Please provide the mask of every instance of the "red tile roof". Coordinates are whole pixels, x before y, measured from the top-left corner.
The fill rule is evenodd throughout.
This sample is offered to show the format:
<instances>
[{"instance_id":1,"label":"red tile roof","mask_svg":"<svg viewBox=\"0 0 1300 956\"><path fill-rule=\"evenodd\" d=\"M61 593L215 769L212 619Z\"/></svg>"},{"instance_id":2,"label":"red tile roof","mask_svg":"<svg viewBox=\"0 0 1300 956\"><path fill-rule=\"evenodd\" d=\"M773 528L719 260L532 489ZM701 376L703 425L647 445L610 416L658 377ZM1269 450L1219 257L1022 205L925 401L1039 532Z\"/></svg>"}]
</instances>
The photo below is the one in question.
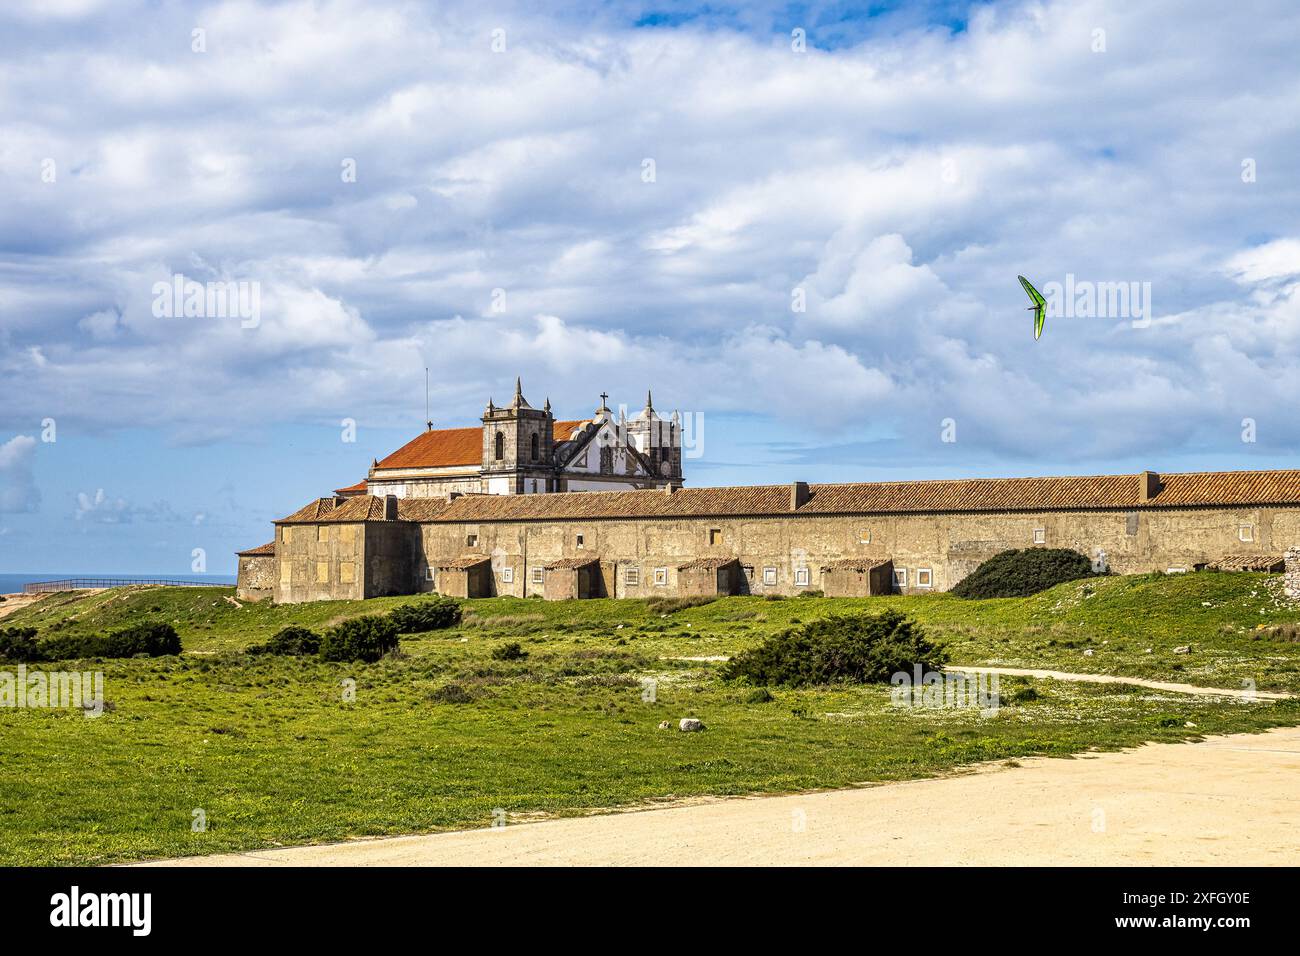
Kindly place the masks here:
<instances>
[{"instance_id":1,"label":"red tile roof","mask_svg":"<svg viewBox=\"0 0 1300 956\"><path fill-rule=\"evenodd\" d=\"M699 558L677 565L677 570L718 569L739 562L737 557L708 557Z\"/></svg>"},{"instance_id":2,"label":"red tile roof","mask_svg":"<svg viewBox=\"0 0 1300 956\"><path fill-rule=\"evenodd\" d=\"M859 572L866 572L883 566L892 564L892 560L887 558L858 557L831 561L821 564L821 570L841 570Z\"/></svg>"},{"instance_id":3,"label":"red tile roof","mask_svg":"<svg viewBox=\"0 0 1300 956\"><path fill-rule=\"evenodd\" d=\"M976 479L808 485L808 499L792 513L790 485L682 488L669 495L660 490L589 492L531 495L462 495L449 503L442 499L400 499L398 516L404 520L454 522L623 518L666 518L798 514L865 514L1022 511L1264 505L1300 505L1300 471L1294 470L1172 474L1160 476L1155 495L1148 500L1142 494L1145 484L1141 475L996 479ZM360 496L331 510L332 499L323 499L322 518L311 518L316 501L287 518L285 522L319 520L378 520L358 516L362 501L376 502L382 519L382 499Z\"/></svg>"},{"instance_id":4,"label":"red tile roof","mask_svg":"<svg viewBox=\"0 0 1300 956\"><path fill-rule=\"evenodd\" d=\"M353 485L334 490L336 495L343 495L359 493L365 493L367 490L367 479L363 479Z\"/></svg>"},{"instance_id":5,"label":"red tile roof","mask_svg":"<svg viewBox=\"0 0 1300 956\"><path fill-rule=\"evenodd\" d=\"M490 558L483 555L468 555L460 557L441 561L435 565L438 570L468 570L490 562Z\"/></svg>"},{"instance_id":6,"label":"red tile roof","mask_svg":"<svg viewBox=\"0 0 1300 956\"><path fill-rule=\"evenodd\" d=\"M483 427L458 428L427 430L379 462L378 469L405 469L461 466L482 464ZM553 421L553 437L556 442L567 441L571 432L582 424L582 420Z\"/></svg>"},{"instance_id":7,"label":"red tile roof","mask_svg":"<svg viewBox=\"0 0 1300 956\"><path fill-rule=\"evenodd\" d=\"M599 556L589 555L587 556L582 556L563 558L552 561L544 565L545 570L578 569L594 564L599 563Z\"/></svg>"},{"instance_id":8,"label":"red tile roof","mask_svg":"<svg viewBox=\"0 0 1300 956\"><path fill-rule=\"evenodd\" d=\"M275 542L274 540L258 547L237 552L237 556L274 556L275 552Z\"/></svg>"}]
</instances>

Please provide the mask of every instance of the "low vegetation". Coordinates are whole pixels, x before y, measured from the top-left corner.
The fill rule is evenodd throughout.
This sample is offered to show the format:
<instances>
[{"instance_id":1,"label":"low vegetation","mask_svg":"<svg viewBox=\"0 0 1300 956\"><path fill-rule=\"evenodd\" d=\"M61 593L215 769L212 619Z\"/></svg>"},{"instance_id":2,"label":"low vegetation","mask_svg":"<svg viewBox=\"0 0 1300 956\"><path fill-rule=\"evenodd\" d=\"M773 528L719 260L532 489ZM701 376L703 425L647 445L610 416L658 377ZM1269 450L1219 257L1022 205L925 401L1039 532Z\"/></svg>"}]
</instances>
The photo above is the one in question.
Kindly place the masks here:
<instances>
[{"instance_id":1,"label":"low vegetation","mask_svg":"<svg viewBox=\"0 0 1300 956\"><path fill-rule=\"evenodd\" d=\"M1030 548L1004 551L985 561L951 590L956 596L971 599L1022 597L1038 593L1062 583L1091 576L1095 573L1090 560L1079 552L1067 549Z\"/></svg>"},{"instance_id":2,"label":"low vegetation","mask_svg":"<svg viewBox=\"0 0 1300 956\"><path fill-rule=\"evenodd\" d=\"M35 628L10 628L0 631L0 659L20 663L30 663L95 658L106 659L165 656L181 653L181 643L175 628L168 624L147 623L126 627L103 635L85 634L58 634L40 639Z\"/></svg>"},{"instance_id":3,"label":"low vegetation","mask_svg":"<svg viewBox=\"0 0 1300 956\"><path fill-rule=\"evenodd\" d=\"M459 601L443 596L433 596L414 603L401 605L393 609L388 616L402 634L416 634L445 629L457 625L463 619Z\"/></svg>"},{"instance_id":4,"label":"low vegetation","mask_svg":"<svg viewBox=\"0 0 1300 956\"><path fill-rule=\"evenodd\" d=\"M5 800L0 812L0 863L88 864L487 825L499 807L513 820L651 803L669 797L783 792L936 775L972 762L1080 752L1300 723L1300 702L1241 703L1130 687L1006 678L998 712L894 707L889 686L843 679L839 660L822 654L814 668L793 657L788 684L781 668L726 681L729 664L788 632L817 636L848 629L900 638L867 644L898 649L892 662L939 666L935 651L962 665L990 664L1129 675L1218 687L1300 691L1300 608L1284 599L1277 574L1203 574L1087 577L1020 598L962 599L950 594L773 601L735 596L677 607L641 600L548 601L502 598L462 601L460 622L441 629L399 634L391 612L430 599L409 597L280 606L226 601L232 590L142 587L49 595L5 618L0 642L42 645L51 639L97 637L142 624L171 626L185 650L179 655L101 661L107 707L95 720L71 710L0 707ZM709 732L689 734L674 729L685 716L703 719ZM331 661L312 649L314 636L338 649ZM207 814L207 832L190 830L195 807ZM850 663L848 674L873 673L866 664Z\"/></svg>"},{"instance_id":5,"label":"low vegetation","mask_svg":"<svg viewBox=\"0 0 1300 956\"><path fill-rule=\"evenodd\" d=\"M923 673L940 669L947 659L946 651L929 641L921 627L897 610L878 614L832 616L789 629L734 657L722 671L723 679L746 680L753 684L798 687L838 683L885 683L897 672L911 673L918 665Z\"/></svg>"}]
</instances>

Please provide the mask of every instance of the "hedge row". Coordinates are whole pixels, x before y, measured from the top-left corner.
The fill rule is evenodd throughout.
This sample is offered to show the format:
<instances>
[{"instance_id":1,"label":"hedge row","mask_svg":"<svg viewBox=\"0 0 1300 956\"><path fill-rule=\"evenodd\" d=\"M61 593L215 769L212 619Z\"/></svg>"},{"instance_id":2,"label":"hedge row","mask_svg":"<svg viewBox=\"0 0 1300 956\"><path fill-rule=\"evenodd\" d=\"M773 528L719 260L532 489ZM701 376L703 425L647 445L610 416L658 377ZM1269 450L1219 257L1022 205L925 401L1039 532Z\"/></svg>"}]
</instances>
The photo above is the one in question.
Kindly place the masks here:
<instances>
[{"instance_id":1,"label":"hedge row","mask_svg":"<svg viewBox=\"0 0 1300 956\"><path fill-rule=\"evenodd\" d=\"M162 623L144 623L102 635L62 635L39 639L35 628L12 628L0 630L0 659L21 663L33 663L72 659L97 658L128 658L138 656L153 657L180 654L182 645L173 625Z\"/></svg>"}]
</instances>

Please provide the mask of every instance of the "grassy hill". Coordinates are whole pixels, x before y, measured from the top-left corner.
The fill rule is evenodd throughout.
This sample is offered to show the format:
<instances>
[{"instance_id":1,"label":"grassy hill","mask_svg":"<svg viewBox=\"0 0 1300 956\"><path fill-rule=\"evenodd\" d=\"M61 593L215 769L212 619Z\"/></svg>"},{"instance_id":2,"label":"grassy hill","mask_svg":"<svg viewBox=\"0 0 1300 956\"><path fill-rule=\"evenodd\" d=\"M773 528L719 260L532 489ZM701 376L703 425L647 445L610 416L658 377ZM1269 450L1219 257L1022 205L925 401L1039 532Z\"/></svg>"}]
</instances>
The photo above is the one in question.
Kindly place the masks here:
<instances>
[{"instance_id":1,"label":"grassy hill","mask_svg":"<svg viewBox=\"0 0 1300 956\"><path fill-rule=\"evenodd\" d=\"M52 596L3 620L50 633L105 630L146 620L174 623L186 649L181 657L67 665L104 671L109 711L95 720L68 711L1 709L0 863L92 863L486 825L499 808L513 821L691 796L793 791L941 774L975 761L1039 754L1060 755L1300 722L1300 703L1249 703L1108 686L1012 679L1001 682L1006 704L992 718L970 711L893 708L886 686L775 690L771 702L751 702L751 688L719 681L717 661L784 627L830 613L896 607L916 617L951 648L954 663L987 663L1133 674L1229 688L1248 677L1261 687L1300 690L1300 645L1290 640L1300 609L1281 600L1278 577L1243 573L1096 579L1066 584L1030 598L967 602L947 595L844 600L728 598L689 608L639 601L548 602L516 599L470 601L460 628L402 640L402 654L369 666L250 656L241 652L290 622L320 628L349 616L386 610L410 598L284 606L231 603L228 589L140 588ZM657 729L684 716L699 716L709 729L695 735ZM495 661L490 652L506 641L519 641L528 657ZM207 830L191 830L196 809L206 814ZM344 699L345 682L355 682L355 700Z\"/></svg>"}]
</instances>

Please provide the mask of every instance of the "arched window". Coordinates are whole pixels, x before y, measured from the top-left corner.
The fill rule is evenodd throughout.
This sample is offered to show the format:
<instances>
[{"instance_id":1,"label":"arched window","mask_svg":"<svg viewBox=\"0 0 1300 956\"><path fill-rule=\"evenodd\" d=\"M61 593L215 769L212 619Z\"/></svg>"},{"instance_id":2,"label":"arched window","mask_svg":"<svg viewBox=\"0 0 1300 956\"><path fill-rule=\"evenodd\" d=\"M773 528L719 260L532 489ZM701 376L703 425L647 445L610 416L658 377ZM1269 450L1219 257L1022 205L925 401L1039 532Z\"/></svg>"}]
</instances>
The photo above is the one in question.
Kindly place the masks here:
<instances>
[{"instance_id":1,"label":"arched window","mask_svg":"<svg viewBox=\"0 0 1300 956\"><path fill-rule=\"evenodd\" d=\"M534 433L531 437L531 457L535 462L539 456L539 436Z\"/></svg>"},{"instance_id":2,"label":"arched window","mask_svg":"<svg viewBox=\"0 0 1300 956\"><path fill-rule=\"evenodd\" d=\"M504 458L504 435L502 432L498 431L495 436L495 460L501 460Z\"/></svg>"}]
</instances>

